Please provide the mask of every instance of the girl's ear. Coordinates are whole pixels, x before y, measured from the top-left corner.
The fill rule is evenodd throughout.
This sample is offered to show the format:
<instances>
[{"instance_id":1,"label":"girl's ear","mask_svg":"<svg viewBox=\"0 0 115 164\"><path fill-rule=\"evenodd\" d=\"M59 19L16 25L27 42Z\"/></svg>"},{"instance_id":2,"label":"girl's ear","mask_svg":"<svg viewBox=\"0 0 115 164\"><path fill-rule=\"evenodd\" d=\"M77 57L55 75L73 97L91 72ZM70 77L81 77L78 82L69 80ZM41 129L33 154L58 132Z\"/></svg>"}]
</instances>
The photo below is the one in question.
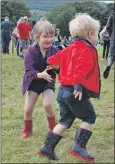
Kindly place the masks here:
<instances>
[{"instance_id":1,"label":"girl's ear","mask_svg":"<svg viewBox=\"0 0 115 164\"><path fill-rule=\"evenodd\" d=\"M92 38L94 34L92 30L90 30L88 34L90 40L91 38L92 40Z\"/></svg>"}]
</instances>

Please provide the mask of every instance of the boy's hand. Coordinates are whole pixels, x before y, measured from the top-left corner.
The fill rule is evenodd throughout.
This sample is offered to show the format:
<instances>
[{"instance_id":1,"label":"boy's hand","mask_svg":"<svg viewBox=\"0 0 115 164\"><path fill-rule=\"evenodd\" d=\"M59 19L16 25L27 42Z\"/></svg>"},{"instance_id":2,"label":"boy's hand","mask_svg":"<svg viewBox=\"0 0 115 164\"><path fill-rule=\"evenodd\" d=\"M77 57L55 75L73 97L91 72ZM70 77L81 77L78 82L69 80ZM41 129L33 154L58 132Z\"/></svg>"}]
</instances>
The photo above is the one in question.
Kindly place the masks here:
<instances>
[{"instance_id":1,"label":"boy's hand","mask_svg":"<svg viewBox=\"0 0 115 164\"><path fill-rule=\"evenodd\" d=\"M79 84L75 84L74 87L74 93L73 91L74 98L78 98L77 97L79 98L79 102L82 98L82 86Z\"/></svg>"},{"instance_id":2,"label":"boy's hand","mask_svg":"<svg viewBox=\"0 0 115 164\"><path fill-rule=\"evenodd\" d=\"M55 80L51 78L51 76L46 72L51 69L47 68L42 72L37 74L37 76L38 78L48 80L46 81L53 83L51 82Z\"/></svg>"},{"instance_id":3,"label":"boy's hand","mask_svg":"<svg viewBox=\"0 0 115 164\"><path fill-rule=\"evenodd\" d=\"M82 92L79 92L75 90L74 90L73 94L75 99L76 98L79 97L79 102L82 98Z\"/></svg>"}]
</instances>

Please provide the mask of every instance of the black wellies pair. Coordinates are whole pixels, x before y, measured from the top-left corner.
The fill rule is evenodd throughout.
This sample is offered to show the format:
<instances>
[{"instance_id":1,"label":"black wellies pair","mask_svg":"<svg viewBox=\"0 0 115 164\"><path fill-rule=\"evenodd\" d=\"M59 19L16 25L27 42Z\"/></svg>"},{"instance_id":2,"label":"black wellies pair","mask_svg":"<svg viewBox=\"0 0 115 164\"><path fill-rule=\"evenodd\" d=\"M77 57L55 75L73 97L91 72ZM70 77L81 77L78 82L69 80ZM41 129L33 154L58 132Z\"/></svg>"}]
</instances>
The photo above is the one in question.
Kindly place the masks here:
<instances>
[{"instance_id":1,"label":"black wellies pair","mask_svg":"<svg viewBox=\"0 0 115 164\"><path fill-rule=\"evenodd\" d=\"M79 158L81 158L85 160L90 162L94 160L94 157L89 154L86 149L86 145L88 141L92 134L92 132L85 129L83 129L79 127L76 133L75 139L75 143L72 148L72 152L70 152L70 154ZM52 132L49 132L46 138L44 145L41 148L39 153L38 151L38 155L43 156L47 156L49 159L54 160L59 160L59 158L55 155L54 150L56 146L62 138L63 137Z\"/></svg>"}]
</instances>

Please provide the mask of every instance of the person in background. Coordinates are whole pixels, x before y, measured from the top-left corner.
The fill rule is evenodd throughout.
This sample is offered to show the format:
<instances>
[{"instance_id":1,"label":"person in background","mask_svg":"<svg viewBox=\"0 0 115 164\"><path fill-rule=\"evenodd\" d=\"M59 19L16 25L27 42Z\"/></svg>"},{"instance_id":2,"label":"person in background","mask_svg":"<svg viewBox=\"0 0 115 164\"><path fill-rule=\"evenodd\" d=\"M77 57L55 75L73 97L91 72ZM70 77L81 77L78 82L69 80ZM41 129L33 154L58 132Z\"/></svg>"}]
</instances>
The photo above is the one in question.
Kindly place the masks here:
<instances>
[{"instance_id":1,"label":"person in background","mask_svg":"<svg viewBox=\"0 0 115 164\"><path fill-rule=\"evenodd\" d=\"M68 46L67 40L66 36L64 36L61 41L61 44L59 45L61 45L63 49Z\"/></svg>"},{"instance_id":2,"label":"person in background","mask_svg":"<svg viewBox=\"0 0 115 164\"><path fill-rule=\"evenodd\" d=\"M13 23L9 21L9 17L5 17L5 22L4 20L1 24L1 37L2 49L2 53L5 54L9 54L9 45L11 38L11 33L13 29L14 24Z\"/></svg>"},{"instance_id":3,"label":"person in background","mask_svg":"<svg viewBox=\"0 0 115 164\"><path fill-rule=\"evenodd\" d=\"M36 23L36 20L32 20L32 29L30 37L30 44L31 46L34 42L33 30Z\"/></svg>"},{"instance_id":4,"label":"person in background","mask_svg":"<svg viewBox=\"0 0 115 164\"><path fill-rule=\"evenodd\" d=\"M19 47L20 37L19 31L17 27L18 24L23 22L23 17L21 17L17 22L17 24L12 33L12 35L15 39L16 55L19 56L20 55L20 51Z\"/></svg>"},{"instance_id":5,"label":"person in background","mask_svg":"<svg viewBox=\"0 0 115 164\"><path fill-rule=\"evenodd\" d=\"M32 28L33 27L29 24L28 23L28 17L26 16L23 17L23 22L22 22L18 24L17 25L18 30L20 37L19 48L20 46L20 52L22 53L22 57L23 56L26 50L29 46L30 40L30 36Z\"/></svg>"},{"instance_id":6,"label":"person in background","mask_svg":"<svg viewBox=\"0 0 115 164\"><path fill-rule=\"evenodd\" d=\"M54 46L59 48L61 50L62 49L60 44L61 42L60 29L56 28L55 31L56 29L55 35L55 39L53 44Z\"/></svg>"},{"instance_id":7,"label":"person in background","mask_svg":"<svg viewBox=\"0 0 115 164\"><path fill-rule=\"evenodd\" d=\"M72 39L70 35L67 41L67 42L69 46L72 42Z\"/></svg>"},{"instance_id":8,"label":"person in background","mask_svg":"<svg viewBox=\"0 0 115 164\"><path fill-rule=\"evenodd\" d=\"M95 113L94 108L89 98L100 98L100 73L98 61L98 54L95 46L98 40L98 35L100 27L100 22L94 19L89 15L85 13L79 13L69 24L70 33L73 39L73 43L65 49L60 51L53 56L48 59L48 63L50 68L55 68L56 65L60 68L60 72L58 78L61 85L58 92L57 100L59 104L60 112L60 121L54 128L52 132L49 132L43 145L37 155L47 156L50 160L58 160L59 158L55 155L54 150L56 146L62 138L64 131L71 127L72 124L76 118L82 119L82 123L78 127L76 131L75 137L75 141L70 154L79 158L81 158L89 162L94 161L94 157L87 151L86 146L92 134L92 126L95 122L96 118L96 114Z\"/></svg>"},{"instance_id":9,"label":"person in background","mask_svg":"<svg viewBox=\"0 0 115 164\"><path fill-rule=\"evenodd\" d=\"M109 52L110 44L110 36L108 32L107 33L106 25L104 28L100 33L100 39L103 40L104 44L103 42L103 54L102 59L104 59L106 57L107 60Z\"/></svg>"},{"instance_id":10,"label":"person in background","mask_svg":"<svg viewBox=\"0 0 115 164\"><path fill-rule=\"evenodd\" d=\"M106 68L103 74L103 76L105 79L108 78L109 74L110 71L112 66L115 61L115 5L114 7L114 11L113 9L108 19L106 26L106 28L110 36L110 54L108 58L108 63Z\"/></svg>"},{"instance_id":11,"label":"person in background","mask_svg":"<svg viewBox=\"0 0 115 164\"><path fill-rule=\"evenodd\" d=\"M28 25L31 26L31 30L29 34L29 44L28 48L31 44L32 46L32 40L31 36L32 30L34 26L33 27L32 20L30 19L28 19Z\"/></svg>"},{"instance_id":12,"label":"person in background","mask_svg":"<svg viewBox=\"0 0 115 164\"><path fill-rule=\"evenodd\" d=\"M25 105L24 110L24 128L23 133L21 137L25 138L29 137L32 133L32 115L34 107L40 95L42 94L43 98L43 106L45 110L50 130L52 131L54 127L56 124L55 114L52 107L53 100L54 96L55 87L56 71L58 70L48 70L47 67L47 59L51 56L58 52L59 50L52 45L55 35L55 29L54 27L49 21L45 20L39 20L34 27L33 31L33 35L36 42L28 48L24 56L24 61L25 73L23 78L22 93L24 95L26 91Z\"/></svg>"},{"instance_id":13,"label":"person in background","mask_svg":"<svg viewBox=\"0 0 115 164\"><path fill-rule=\"evenodd\" d=\"M32 20L32 29L33 29L36 23L36 20Z\"/></svg>"}]
</instances>

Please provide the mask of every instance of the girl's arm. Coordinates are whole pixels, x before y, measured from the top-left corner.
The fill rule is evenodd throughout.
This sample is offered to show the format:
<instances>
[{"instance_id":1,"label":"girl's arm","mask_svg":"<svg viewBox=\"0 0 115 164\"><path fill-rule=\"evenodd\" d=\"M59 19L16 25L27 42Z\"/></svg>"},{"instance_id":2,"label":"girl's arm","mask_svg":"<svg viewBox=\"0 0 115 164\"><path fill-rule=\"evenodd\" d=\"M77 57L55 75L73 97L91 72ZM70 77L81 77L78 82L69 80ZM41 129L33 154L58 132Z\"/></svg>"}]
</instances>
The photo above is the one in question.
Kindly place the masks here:
<instances>
[{"instance_id":1,"label":"girl's arm","mask_svg":"<svg viewBox=\"0 0 115 164\"><path fill-rule=\"evenodd\" d=\"M31 50L30 52L30 49L28 49L25 54L24 57L24 65L25 71L28 75L28 76L33 78L37 78L37 73L38 75L39 71L35 69L35 62L33 58L34 53L33 55Z\"/></svg>"}]
</instances>

